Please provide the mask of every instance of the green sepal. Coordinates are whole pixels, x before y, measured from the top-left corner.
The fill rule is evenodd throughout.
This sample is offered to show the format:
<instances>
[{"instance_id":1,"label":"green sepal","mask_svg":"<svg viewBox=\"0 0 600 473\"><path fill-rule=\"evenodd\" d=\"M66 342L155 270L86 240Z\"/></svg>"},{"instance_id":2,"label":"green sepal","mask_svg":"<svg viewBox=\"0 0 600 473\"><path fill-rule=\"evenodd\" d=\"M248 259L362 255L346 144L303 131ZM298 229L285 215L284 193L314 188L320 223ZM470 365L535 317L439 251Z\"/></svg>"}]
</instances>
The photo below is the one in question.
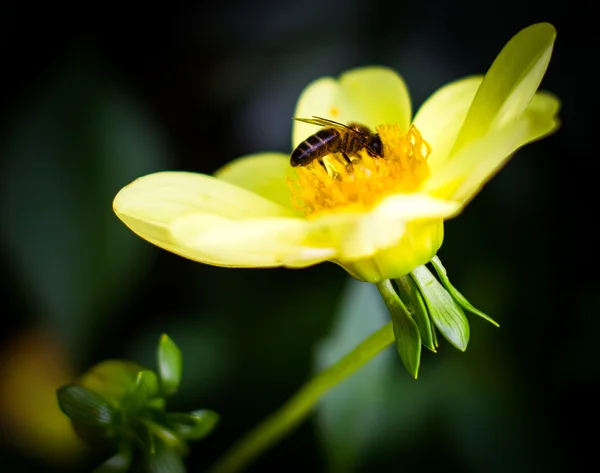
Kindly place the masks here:
<instances>
[{"instance_id":1,"label":"green sepal","mask_svg":"<svg viewBox=\"0 0 600 473\"><path fill-rule=\"evenodd\" d=\"M181 379L182 369L182 355L181 351L171 338L163 333L160 340L158 350L158 367L161 385L161 389L164 394L169 396L174 394L179 387Z\"/></svg>"},{"instance_id":2,"label":"green sepal","mask_svg":"<svg viewBox=\"0 0 600 473\"><path fill-rule=\"evenodd\" d=\"M431 261L431 262L443 285L458 304L460 304L463 309L481 317L499 328L499 324L486 314L476 308L450 283L446 270L441 261L436 255Z\"/></svg>"},{"instance_id":3,"label":"green sepal","mask_svg":"<svg viewBox=\"0 0 600 473\"><path fill-rule=\"evenodd\" d=\"M101 427L106 427L111 426L114 421L116 416L116 412L112 406L100 396L89 390L76 384L72 384L61 387L57 391L57 397L60 408L72 421L90 426Z\"/></svg>"},{"instance_id":4,"label":"green sepal","mask_svg":"<svg viewBox=\"0 0 600 473\"><path fill-rule=\"evenodd\" d=\"M140 370L138 373L134 390L128 397L128 401L127 408L135 410L146 406L149 402L157 396L159 392L159 384L157 376L152 370Z\"/></svg>"},{"instance_id":5,"label":"green sepal","mask_svg":"<svg viewBox=\"0 0 600 473\"><path fill-rule=\"evenodd\" d=\"M430 316L435 325L445 338L454 346L461 351L465 351L468 344L470 332L468 321L460 305L454 300L450 294L425 266L420 266L414 270L411 274L420 289L428 308Z\"/></svg>"},{"instance_id":6,"label":"green sepal","mask_svg":"<svg viewBox=\"0 0 600 473\"><path fill-rule=\"evenodd\" d=\"M418 326L411 316L408 310L394 289L390 280L386 280L376 284L391 315L395 339L396 348L405 368L412 377L417 379L420 362L421 350L421 339Z\"/></svg>"},{"instance_id":7,"label":"green sepal","mask_svg":"<svg viewBox=\"0 0 600 473\"><path fill-rule=\"evenodd\" d=\"M219 415L215 412L211 410L197 410L190 413L172 413L166 415L167 423L180 435L187 440L199 440L209 435L219 422Z\"/></svg>"},{"instance_id":8,"label":"green sepal","mask_svg":"<svg viewBox=\"0 0 600 473\"><path fill-rule=\"evenodd\" d=\"M437 335L437 331L435 327L435 325L433 325L432 328L432 338L434 346L437 349L439 346Z\"/></svg>"},{"instance_id":9,"label":"green sepal","mask_svg":"<svg viewBox=\"0 0 600 473\"><path fill-rule=\"evenodd\" d=\"M146 460L146 471L149 473L186 473L186 468L179 454L172 449L163 447L163 448L157 450L152 454L147 455Z\"/></svg>"},{"instance_id":10,"label":"green sepal","mask_svg":"<svg viewBox=\"0 0 600 473\"><path fill-rule=\"evenodd\" d=\"M417 285L410 276L406 276L394 280L399 288L398 292L400 297L405 304L407 309L419 328L422 344L432 352L436 352L436 344L434 338L434 332L426 305Z\"/></svg>"},{"instance_id":11,"label":"green sepal","mask_svg":"<svg viewBox=\"0 0 600 473\"><path fill-rule=\"evenodd\" d=\"M124 473L128 471L131 465L132 461L132 454L131 450L129 446L123 446L118 453L108 459L92 471L92 473Z\"/></svg>"}]
</instances>

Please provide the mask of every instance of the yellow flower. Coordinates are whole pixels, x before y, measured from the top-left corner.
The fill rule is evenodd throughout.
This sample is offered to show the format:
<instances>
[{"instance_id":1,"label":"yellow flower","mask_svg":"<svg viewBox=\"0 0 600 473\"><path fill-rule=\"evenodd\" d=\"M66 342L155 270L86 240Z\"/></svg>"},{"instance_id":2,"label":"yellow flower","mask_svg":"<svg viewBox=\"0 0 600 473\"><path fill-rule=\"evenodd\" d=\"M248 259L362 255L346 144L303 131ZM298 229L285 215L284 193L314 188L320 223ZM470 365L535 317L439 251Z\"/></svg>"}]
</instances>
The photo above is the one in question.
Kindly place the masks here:
<instances>
[{"instance_id":1,"label":"yellow flower","mask_svg":"<svg viewBox=\"0 0 600 473\"><path fill-rule=\"evenodd\" d=\"M234 267L304 267L325 261L336 262L358 279L374 282L403 276L432 259L443 242L443 220L456 216L517 149L557 130L559 102L552 94L537 91L550 59L555 37L555 29L545 22L521 30L503 49L485 76L473 76L448 84L433 94L412 118L410 97L401 76L383 67L358 68L345 73L337 80L327 77L312 82L301 95L294 116L304 118L316 116L344 123L357 122L377 131L383 144L383 157L373 157L364 150L357 152L349 165L338 152L304 166L290 167L289 154L263 153L236 159L212 176L183 172L161 172L140 178L121 190L114 200L114 212L133 231L151 243L182 256L211 265ZM294 147L322 128L295 120L291 142Z\"/></svg>"}]
</instances>

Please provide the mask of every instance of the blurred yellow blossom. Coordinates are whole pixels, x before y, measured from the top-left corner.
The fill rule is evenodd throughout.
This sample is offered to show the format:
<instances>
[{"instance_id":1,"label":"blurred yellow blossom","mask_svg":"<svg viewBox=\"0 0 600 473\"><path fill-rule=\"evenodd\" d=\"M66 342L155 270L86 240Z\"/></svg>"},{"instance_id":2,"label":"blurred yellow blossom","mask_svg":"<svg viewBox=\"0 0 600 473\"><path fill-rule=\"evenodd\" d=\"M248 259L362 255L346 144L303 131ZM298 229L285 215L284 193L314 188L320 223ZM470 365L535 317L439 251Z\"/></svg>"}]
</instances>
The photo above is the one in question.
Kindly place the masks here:
<instances>
[{"instance_id":1,"label":"blurred yellow blossom","mask_svg":"<svg viewBox=\"0 0 600 473\"><path fill-rule=\"evenodd\" d=\"M74 377L70 362L60 343L47 332L37 331L27 331L13 338L4 348L1 355L2 365L0 371L2 375L0 386L0 424L5 433L3 438L18 447L26 454L39 457L47 461L63 465L80 458L86 448L76 435L69 419L62 414L56 399L56 389Z\"/></svg>"}]
</instances>

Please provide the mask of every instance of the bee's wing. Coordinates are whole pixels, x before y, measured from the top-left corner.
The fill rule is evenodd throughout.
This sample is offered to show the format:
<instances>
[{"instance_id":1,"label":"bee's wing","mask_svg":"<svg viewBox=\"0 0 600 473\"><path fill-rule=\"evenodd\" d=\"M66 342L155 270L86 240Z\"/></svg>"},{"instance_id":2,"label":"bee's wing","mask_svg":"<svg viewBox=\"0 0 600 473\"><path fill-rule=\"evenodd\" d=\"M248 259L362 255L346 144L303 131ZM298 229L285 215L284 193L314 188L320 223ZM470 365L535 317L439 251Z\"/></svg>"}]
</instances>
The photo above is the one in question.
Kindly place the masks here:
<instances>
[{"instance_id":1,"label":"bee's wing","mask_svg":"<svg viewBox=\"0 0 600 473\"><path fill-rule=\"evenodd\" d=\"M338 122L320 117L313 116L312 118L301 118L293 117L293 119L299 121L311 124L322 126L326 126L351 131L356 131L348 126Z\"/></svg>"},{"instance_id":2,"label":"bee's wing","mask_svg":"<svg viewBox=\"0 0 600 473\"><path fill-rule=\"evenodd\" d=\"M355 139L365 147L370 149L374 154L364 136L358 131L356 129L344 124L335 121L320 117L314 116L311 118L299 118L293 117L294 120L316 125L331 127L344 130L344 131L353 133Z\"/></svg>"}]
</instances>

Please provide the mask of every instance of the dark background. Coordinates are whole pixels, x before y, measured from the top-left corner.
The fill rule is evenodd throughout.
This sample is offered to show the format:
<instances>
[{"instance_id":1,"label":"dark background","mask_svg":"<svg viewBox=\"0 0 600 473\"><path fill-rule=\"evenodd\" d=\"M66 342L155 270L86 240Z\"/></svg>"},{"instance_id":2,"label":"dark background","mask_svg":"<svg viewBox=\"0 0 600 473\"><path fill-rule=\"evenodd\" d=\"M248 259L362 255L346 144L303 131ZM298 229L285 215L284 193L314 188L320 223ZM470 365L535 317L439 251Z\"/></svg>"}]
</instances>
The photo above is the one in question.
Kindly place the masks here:
<instances>
[{"instance_id":1,"label":"dark background","mask_svg":"<svg viewBox=\"0 0 600 473\"><path fill-rule=\"evenodd\" d=\"M199 265L153 247L127 230L112 213L111 200L121 187L143 174L168 168L210 173L233 158L258 151L290 151L291 116L299 93L310 80L358 66L380 63L401 72L411 91L415 110L432 91L453 79L485 71L505 43L524 26L541 21L551 21L559 31L553 57L542 86L562 98L562 127L555 135L522 149L456 220L447 223L445 242L439 253L454 283L472 302L500 322L499 330L472 316L472 340L466 353L458 353L445 343L437 355L424 354L419 381L410 380L390 350L385 387L374 377L378 392L352 405L337 427L351 414L374 408L381 422L356 421L350 429L371 440L339 440L341 455L355 455L356 471L573 471L594 450L593 417L596 409L598 372L595 348L600 297L591 259L596 241L594 192L597 185L597 73L597 42L591 2L406 2L350 0L234 1L132 5L128 2L45 6L6 4L1 7L2 63L0 150L2 301L0 408L0 471L88 471L102 459L79 449L54 402L54 390L104 358L131 358L154 367L154 350L160 333L166 332L184 349L184 384L172 404L174 409L212 408L221 414L222 422L210 438L194 445L187 462L190 471L201 471L244 432L282 404L314 371L315 345L329 335L345 290L362 294L339 267L327 264L304 270L230 270ZM325 471L332 460L335 426L321 436L313 419L262 457L252 470Z\"/></svg>"}]
</instances>

